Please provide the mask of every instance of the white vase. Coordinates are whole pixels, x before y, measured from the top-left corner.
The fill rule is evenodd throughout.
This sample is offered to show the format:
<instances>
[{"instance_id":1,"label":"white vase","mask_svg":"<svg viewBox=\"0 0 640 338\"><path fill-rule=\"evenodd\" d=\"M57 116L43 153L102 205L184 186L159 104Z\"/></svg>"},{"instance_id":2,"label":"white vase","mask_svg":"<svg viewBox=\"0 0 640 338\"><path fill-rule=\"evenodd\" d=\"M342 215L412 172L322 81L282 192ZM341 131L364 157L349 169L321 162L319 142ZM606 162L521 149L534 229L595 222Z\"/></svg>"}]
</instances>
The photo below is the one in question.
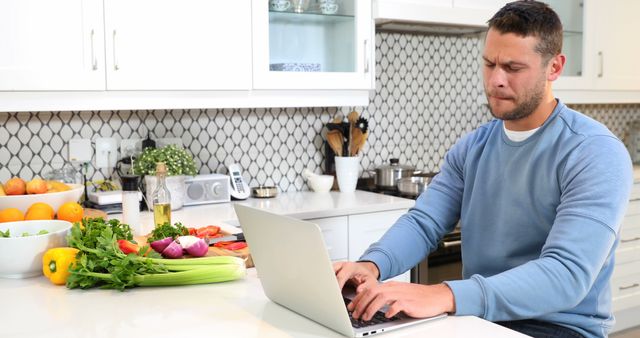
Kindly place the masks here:
<instances>
[{"instance_id":1,"label":"white vase","mask_svg":"<svg viewBox=\"0 0 640 338\"><path fill-rule=\"evenodd\" d=\"M179 209L183 206L185 198L185 181L186 177L183 175L176 176L167 176L166 179L167 189L168 187L171 197L171 210L175 210ZM146 193L146 197L149 210L152 210L152 197L157 185L157 176L147 175L145 177Z\"/></svg>"},{"instance_id":2,"label":"white vase","mask_svg":"<svg viewBox=\"0 0 640 338\"><path fill-rule=\"evenodd\" d=\"M360 165L359 164L359 157L356 156L352 157L348 157L336 156L335 159L336 176L338 183L339 188L341 192L349 193L354 192L356 187L359 174Z\"/></svg>"}]
</instances>

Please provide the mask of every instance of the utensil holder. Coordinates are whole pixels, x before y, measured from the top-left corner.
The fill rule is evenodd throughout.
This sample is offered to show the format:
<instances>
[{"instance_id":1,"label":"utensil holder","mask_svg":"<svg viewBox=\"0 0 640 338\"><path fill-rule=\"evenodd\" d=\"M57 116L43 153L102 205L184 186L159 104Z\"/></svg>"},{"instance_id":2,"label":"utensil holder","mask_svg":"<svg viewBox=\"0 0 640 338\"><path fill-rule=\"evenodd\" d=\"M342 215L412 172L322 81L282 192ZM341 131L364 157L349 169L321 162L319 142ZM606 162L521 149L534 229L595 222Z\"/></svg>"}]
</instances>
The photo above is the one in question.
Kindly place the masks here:
<instances>
[{"instance_id":1,"label":"utensil holder","mask_svg":"<svg viewBox=\"0 0 640 338\"><path fill-rule=\"evenodd\" d=\"M354 192L356 187L359 175L360 165L360 159L356 156L352 157L340 156L336 156L335 158L336 176L340 192L346 193L350 193Z\"/></svg>"}]
</instances>

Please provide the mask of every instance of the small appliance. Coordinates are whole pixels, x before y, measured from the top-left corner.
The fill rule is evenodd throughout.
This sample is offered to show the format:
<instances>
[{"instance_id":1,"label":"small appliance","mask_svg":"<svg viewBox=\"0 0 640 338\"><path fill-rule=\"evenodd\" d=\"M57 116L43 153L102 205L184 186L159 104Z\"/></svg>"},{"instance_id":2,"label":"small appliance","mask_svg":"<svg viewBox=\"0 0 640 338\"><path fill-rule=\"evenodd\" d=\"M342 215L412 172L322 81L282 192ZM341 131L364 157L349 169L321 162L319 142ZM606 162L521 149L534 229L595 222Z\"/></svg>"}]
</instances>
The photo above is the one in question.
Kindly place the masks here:
<instances>
[{"instance_id":1,"label":"small appliance","mask_svg":"<svg viewBox=\"0 0 640 338\"><path fill-rule=\"evenodd\" d=\"M247 184L244 180L242 176L240 166L236 163L228 165L228 172L231 178L230 180L231 188L230 194L234 199L243 200L248 198L250 194L250 190Z\"/></svg>"},{"instance_id":2,"label":"small appliance","mask_svg":"<svg viewBox=\"0 0 640 338\"><path fill-rule=\"evenodd\" d=\"M229 176L221 174L203 174L187 178L185 181L185 187L186 189L184 205L186 206L193 205L208 204L230 202L230 189Z\"/></svg>"}]
</instances>

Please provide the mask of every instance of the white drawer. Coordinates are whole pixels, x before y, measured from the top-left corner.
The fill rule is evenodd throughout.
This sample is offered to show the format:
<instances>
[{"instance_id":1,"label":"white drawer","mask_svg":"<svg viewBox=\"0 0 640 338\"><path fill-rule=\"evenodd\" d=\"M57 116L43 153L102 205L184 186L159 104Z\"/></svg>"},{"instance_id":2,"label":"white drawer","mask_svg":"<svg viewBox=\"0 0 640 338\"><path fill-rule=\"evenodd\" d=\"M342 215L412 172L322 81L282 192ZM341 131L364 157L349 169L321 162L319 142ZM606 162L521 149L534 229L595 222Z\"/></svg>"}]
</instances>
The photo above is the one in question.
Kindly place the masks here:
<instances>
[{"instance_id":1,"label":"white drawer","mask_svg":"<svg viewBox=\"0 0 640 338\"><path fill-rule=\"evenodd\" d=\"M612 280L611 281L612 295L613 299L618 299L624 297L638 294L640 296L640 273L632 275ZM634 305L640 305L640 303L638 303Z\"/></svg>"},{"instance_id":2,"label":"white drawer","mask_svg":"<svg viewBox=\"0 0 640 338\"><path fill-rule=\"evenodd\" d=\"M633 183L632 189L630 195L630 200L639 200L640 198L640 183L635 183L634 185Z\"/></svg>"},{"instance_id":3,"label":"white drawer","mask_svg":"<svg viewBox=\"0 0 640 338\"><path fill-rule=\"evenodd\" d=\"M633 200L629 202L625 216L625 218L631 215L636 215L640 214L640 200Z\"/></svg>"},{"instance_id":4,"label":"white drawer","mask_svg":"<svg viewBox=\"0 0 640 338\"><path fill-rule=\"evenodd\" d=\"M616 297L612 298L612 309L614 313L620 311L631 308L634 308L640 306L640 293L631 293L629 294L623 295ZM616 313L616 317L618 316Z\"/></svg>"},{"instance_id":5,"label":"white drawer","mask_svg":"<svg viewBox=\"0 0 640 338\"><path fill-rule=\"evenodd\" d=\"M619 264L623 264L635 261L640 261L640 247L627 247L623 248L618 248L615 253L615 260L616 268Z\"/></svg>"},{"instance_id":6,"label":"white drawer","mask_svg":"<svg viewBox=\"0 0 640 338\"><path fill-rule=\"evenodd\" d=\"M620 243L618 248L621 249L640 247L640 227L636 226L631 227L624 227L624 223L622 229L621 227L620 234Z\"/></svg>"},{"instance_id":7,"label":"white drawer","mask_svg":"<svg viewBox=\"0 0 640 338\"><path fill-rule=\"evenodd\" d=\"M622 264L617 261L611 278L613 280L617 280L631 276L636 275L640 275L640 261L631 262Z\"/></svg>"},{"instance_id":8,"label":"white drawer","mask_svg":"<svg viewBox=\"0 0 640 338\"><path fill-rule=\"evenodd\" d=\"M346 260L348 256L348 219L346 215L341 217L320 218L314 219L310 219L307 221L317 224L321 229L328 252L331 260Z\"/></svg>"}]
</instances>

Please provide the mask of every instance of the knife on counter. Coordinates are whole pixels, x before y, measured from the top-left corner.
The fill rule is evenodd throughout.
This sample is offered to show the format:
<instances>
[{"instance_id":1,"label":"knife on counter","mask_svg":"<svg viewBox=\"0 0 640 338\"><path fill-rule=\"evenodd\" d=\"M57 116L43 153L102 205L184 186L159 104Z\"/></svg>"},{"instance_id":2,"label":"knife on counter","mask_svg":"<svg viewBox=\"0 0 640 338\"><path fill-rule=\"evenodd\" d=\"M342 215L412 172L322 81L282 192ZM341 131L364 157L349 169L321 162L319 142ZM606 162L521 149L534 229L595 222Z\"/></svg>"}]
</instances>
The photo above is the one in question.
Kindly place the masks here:
<instances>
[{"instance_id":1,"label":"knife on counter","mask_svg":"<svg viewBox=\"0 0 640 338\"><path fill-rule=\"evenodd\" d=\"M232 242L245 241L245 238L243 233L236 233L238 234L234 234L221 237L209 238L208 241L208 245L212 245L219 242Z\"/></svg>"}]
</instances>

